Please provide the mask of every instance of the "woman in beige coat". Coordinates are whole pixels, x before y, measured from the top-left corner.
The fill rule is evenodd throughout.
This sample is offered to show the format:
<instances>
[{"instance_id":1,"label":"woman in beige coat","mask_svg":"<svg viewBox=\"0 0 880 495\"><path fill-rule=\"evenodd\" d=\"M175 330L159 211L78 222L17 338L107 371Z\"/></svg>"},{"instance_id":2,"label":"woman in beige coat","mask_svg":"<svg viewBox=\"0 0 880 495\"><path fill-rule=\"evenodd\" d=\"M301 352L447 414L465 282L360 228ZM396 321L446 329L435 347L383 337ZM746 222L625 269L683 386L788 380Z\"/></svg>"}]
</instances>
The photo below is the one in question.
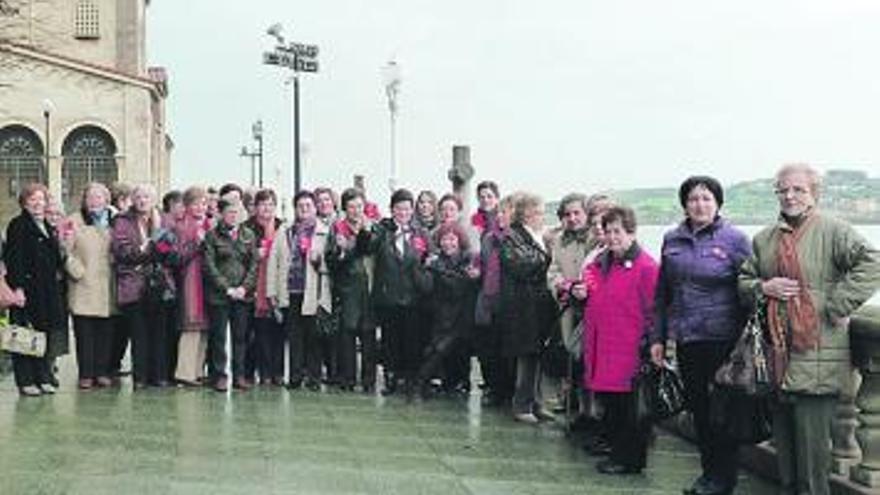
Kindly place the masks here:
<instances>
[{"instance_id":1,"label":"woman in beige coat","mask_svg":"<svg viewBox=\"0 0 880 495\"><path fill-rule=\"evenodd\" d=\"M64 241L63 245L67 253L65 268L68 275L68 304L73 317L80 390L89 390L95 386L104 387L112 385L110 363L113 339L111 317L113 310L113 273L110 259L110 222L112 214L109 189L100 183L90 183L83 191L81 208L69 218L68 225L72 232Z\"/></svg>"},{"instance_id":2,"label":"woman in beige coat","mask_svg":"<svg viewBox=\"0 0 880 495\"><path fill-rule=\"evenodd\" d=\"M278 230L267 265L266 286L266 295L272 307L284 315L284 324L287 329L290 361L288 387L292 389L300 388L304 379L308 388L315 390L320 389L321 367L328 342L327 335L319 335L316 325L316 319L319 309L332 314L332 300L329 274L323 255L329 230L328 225L317 220L315 195L308 191L302 191L294 197L295 219L292 224Z\"/></svg>"}]
</instances>

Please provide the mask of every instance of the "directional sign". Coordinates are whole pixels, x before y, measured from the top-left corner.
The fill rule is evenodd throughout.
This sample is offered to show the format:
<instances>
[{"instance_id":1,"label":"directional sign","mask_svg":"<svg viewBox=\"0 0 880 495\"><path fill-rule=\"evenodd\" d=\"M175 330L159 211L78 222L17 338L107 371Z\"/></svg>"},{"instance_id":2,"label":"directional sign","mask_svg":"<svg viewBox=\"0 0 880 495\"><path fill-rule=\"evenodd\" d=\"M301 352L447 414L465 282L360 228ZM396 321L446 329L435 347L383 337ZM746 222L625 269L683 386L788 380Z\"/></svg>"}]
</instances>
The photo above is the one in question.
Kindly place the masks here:
<instances>
[{"instance_id":1,"label":"directional sign","mask_svg":"<svg viewBox=\"0 0 880 495\"><path fill-rule=\"evenodd\" d=\"M298 58L296 62L296 71L303 72L309 72L314 73L318 72L318 68L319 66L317 60L310 60L306 59Z\"/></svg>"},{"instance_id":2,"label":"directional sign","mask_svg":"<svg viewBox=\"0 0 880 495\"><path fill-rule=\"evenodd\" d=\"M276 52L265 52L263 55L263 60L265 64L282 66L290 68L297 72L318 72L318 62L310 58L284 52L274 51Z\"/></svg>"},{"instance_id":3,"label":"directional sign","mask_svg":"<svg viewBox=\"0 0 880 495\"><path fill-rule=\"evenodd\" d=\"M313 45L297 43L291 43L287 46L278 46L277 50L295 54L302 57L313 58L317 58L319 51L317 45Z\"/></svg>"}]
</instances>

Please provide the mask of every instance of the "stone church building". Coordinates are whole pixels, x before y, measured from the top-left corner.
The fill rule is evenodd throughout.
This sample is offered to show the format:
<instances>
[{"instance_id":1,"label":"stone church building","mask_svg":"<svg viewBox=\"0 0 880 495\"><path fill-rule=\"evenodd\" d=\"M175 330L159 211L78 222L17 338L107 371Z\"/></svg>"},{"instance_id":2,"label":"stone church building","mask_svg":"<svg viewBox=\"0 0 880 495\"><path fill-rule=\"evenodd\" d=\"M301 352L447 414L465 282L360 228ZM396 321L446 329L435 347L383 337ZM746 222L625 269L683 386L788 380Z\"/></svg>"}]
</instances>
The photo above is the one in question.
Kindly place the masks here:
<instances>
[{"instance_id":1,"label":"stone church building","mask_svg":"<svg viewBox=\"0 0 880 495\"><path fill-rule=\"evenodd\" d=\"M17 194L23 185L36 180L45 183L70 211L78 207L83 187L90 181L138 183L150 182L161 191L168 188L172 142L166 133L165 103L168 92L167 77L163 68L147 68L145 20L149 0L0 0L0 222L4 223L18 211Z\"/></svg>"}]
</instances>

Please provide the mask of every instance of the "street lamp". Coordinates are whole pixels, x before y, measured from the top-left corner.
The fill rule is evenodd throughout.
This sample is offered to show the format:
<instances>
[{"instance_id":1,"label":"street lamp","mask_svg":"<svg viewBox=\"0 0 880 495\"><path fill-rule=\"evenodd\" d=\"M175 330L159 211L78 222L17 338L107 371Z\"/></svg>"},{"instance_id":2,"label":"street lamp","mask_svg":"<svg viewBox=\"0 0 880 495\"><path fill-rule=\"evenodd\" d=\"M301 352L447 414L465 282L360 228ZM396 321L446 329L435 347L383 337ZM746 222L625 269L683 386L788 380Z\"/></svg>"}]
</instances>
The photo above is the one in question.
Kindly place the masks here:
<instances>
[{"instance_id":1,"label":"street lamp","mask_svg":"<svg viewBox=\"0 0 880 495\"><path fill-rule=\"evenodd\" d=\"M241 146L240 156L244 158L247 157L251 159L251 186L257 186L262 189L263 185L263 128L261 120L257 120L251 127L253 139L257 142L257 148L254 150L249 149L248 146ZM256 176L257 164L259 164L259 180Z\"/></svg>"},{"instance_id":2,"label":"street lamp","mask_svg":"<svg viewBox=\"0 0 880 495\"><path fill-rule=\"evenodd\" d=\"M293 73L293 121L294 134L293 138L294 186L294 192L299 192L301 185L300 156L299 93L299 72L316 73L318 69L318 47L314 45L303 44L294 42L287 42L282 34L283 28L282 23L275 23L268 28L266 33L275 39L277 45L273 51L263 52L263 64L281 66L290 69Z\"/></svg>"},{"instance_id":3,"label":"street lamp","mask_svg":"<svg viewBox=\"0 0 880 495\"><path fill-rule=\"evenodd\" d=\"M390 146L389 148L390 156L389 187L392 193L396 190L398 179L398 151L397 128L396 124L399 107L398 100L402 81L400 67L395 60L390 60L382 69L382 75L385 91L387 97L390 116Z\"/></svg>"},{"instance_id":4,"label":"street lamp","mask_svg":"<svg viewBox=\"0 0 880 495\"><path fill-rule=\"evenodd\" d=\"M259 176L259 188L263 189L263 127L262 120L257 120L252 126L252 135L257 144L257 152Z\"/></svg>"},{"instance_id":5,"label":"street lamp","mask_svg":"<svg viewBox=\"0 0 880 495\"><path fill-rule=\"evenodd\" d=\"M39 181L44 183L44 178L43 173L49 173L50 161L50 151L51 147L50 132L51 115L55 112L55 104L49 99L47 98L42 101L44 123L45 121L45 168L40 171Z\"/></svg>"}]
</instances>

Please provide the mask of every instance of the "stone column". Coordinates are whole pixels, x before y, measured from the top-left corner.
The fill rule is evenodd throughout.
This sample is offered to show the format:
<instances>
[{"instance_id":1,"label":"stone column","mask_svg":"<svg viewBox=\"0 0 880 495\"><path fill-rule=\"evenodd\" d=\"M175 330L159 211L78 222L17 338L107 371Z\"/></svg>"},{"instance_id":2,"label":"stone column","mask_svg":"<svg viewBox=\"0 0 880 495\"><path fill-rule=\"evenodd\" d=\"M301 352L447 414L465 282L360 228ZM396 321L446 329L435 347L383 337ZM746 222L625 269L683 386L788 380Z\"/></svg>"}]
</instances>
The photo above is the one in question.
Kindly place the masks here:
<instances>
[{"instance_id":1,"label":"stone column","mask_svg":"<svg viewBox=\"0 0 880 495\"><path fill-rule=\"evenodd\" d=\"M48 188L51 195L59 200L63 200L62 191L62 157L56 154L50 154L47 168L48 178ZM71 205L65 205L66 208Z\"/></svg>"},{"instance_id":2,"label":"stone column","mask_svg":"<svg viewBox=\"0 0 880 495\"><path fill-rule=\"evenodd\" d=\"M472 201L471 180L474 175L474 169L470 162L470 147L457 145L453 147L453 161L452 166L448 172L448 177L452 184L453 192L459 196L463 205L462 212L466 219L470 215L471 211L470 205Z\"/></svg>"},{"instance_id":3,"label":"stone column","mask_svg":"<svg viewBox=\"0 0 880 495\"><path fill-rule=\"evenodd\" d=\"M858 409L858 426L855 435L862 452L861 462L851 468L851 478L858 483L873 488L880 488L880 307L864 307L853 319L850 327L853 356L854 362L861 372L862 383L855 402Z\"/></svg>"},{"instance_id":4,"label":"stone column","mask_svg":"<svg viewBox=\"0 0 880 495\"><path fill-rule=\"evenodd\" d=\"M842 476L847 476L851 468L858 463L861 458L861 450L855 436L855 431L859 424L858 417L858 409L856 405L856 398L861 382L861 376L858 370L854 368L851 372L844 386L835 411L835 417L832 423L832 471Z\"/></svg>"}]
</instances>

